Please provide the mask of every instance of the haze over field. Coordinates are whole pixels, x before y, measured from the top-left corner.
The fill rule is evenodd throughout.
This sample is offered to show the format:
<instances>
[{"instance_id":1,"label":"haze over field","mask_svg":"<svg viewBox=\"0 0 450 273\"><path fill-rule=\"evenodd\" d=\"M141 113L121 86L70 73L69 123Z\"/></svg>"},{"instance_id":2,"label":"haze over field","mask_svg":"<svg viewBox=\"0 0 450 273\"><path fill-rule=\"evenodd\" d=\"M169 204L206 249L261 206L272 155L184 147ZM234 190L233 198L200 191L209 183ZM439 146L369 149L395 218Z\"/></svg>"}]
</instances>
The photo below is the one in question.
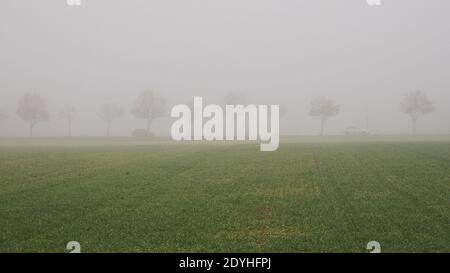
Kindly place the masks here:
<instances>
[{"instance_id":1,"label":"haze over field","mask_svg":"<svg viewBox=\"0 0 450 273\"><path fill-rule=\"evenodd\" d=\"M401 0L383 1L382 7L371 7L363 0L330 1L322 0L229 0L225 1L197 0L142 1L136 0L82 0L81 7L69 7L64 0L1 0L0 5L0 108L8 112L9 118L0 122L0 136L28 136L28 126L16 115L18 98L25 93L37 93L47 100L51 117L36 126L35 136L63 136L67 132L64 121L57 114L64 105L71 104L77 109L77 115L72 128L73 135L105 135L105 124L98 116L101 104L115 102L121 107L125 115L111 126L111 135L129 135L135 128L145 128L145 121L134 118L130 112L137 95L147 89L157 90L167 100L168 108L175 104L192 102L194 96L203 96L207 103L222 103L225 95L230 91L243 95L248 103L281 104L286 110L280 128L282 134L318 134L320 125L317 118L308 115L313 100L323 96L331 99L340 105L340 113L328 121L325 134L340 134L347 126L358 126L380 134L406 134L411 132L410 118L401 112L400 104L407 93L417 89L422 90L434 104L435 111L420 118L417 125L418 134L450 134L450 37L450 2L446 0ZM166 117L156 120L151 129L158 135L169 135L172 119Z\"/></svg>"}]
</instances>

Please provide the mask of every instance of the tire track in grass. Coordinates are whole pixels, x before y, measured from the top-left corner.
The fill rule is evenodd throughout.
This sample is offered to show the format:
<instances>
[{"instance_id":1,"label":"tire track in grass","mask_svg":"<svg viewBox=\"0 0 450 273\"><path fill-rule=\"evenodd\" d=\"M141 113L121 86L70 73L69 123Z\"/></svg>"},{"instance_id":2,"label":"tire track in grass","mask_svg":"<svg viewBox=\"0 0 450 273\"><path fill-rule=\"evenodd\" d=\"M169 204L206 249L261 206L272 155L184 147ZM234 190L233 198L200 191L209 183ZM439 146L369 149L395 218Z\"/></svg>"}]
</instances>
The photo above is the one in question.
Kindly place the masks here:
<instances>
[{"instance_id":1,"label":"tire track in grass","mask_svg":"<svg viewBox=\"0 0 450 273\"><path fill-rule=\"evenodd\" d=\"M168 190L171 186L175 187L170 191L164 195L169 196L175 196L170 201L166 201L167 209L165 212L165 223L173 223L170 225L166 224L165 226L170 229L166 234L174 237L170 239L170 244L160 241L160 243L152 245L153 249L162 244L173 247L165 251L175 251L174 247L178 244L177 239L183 240L184 251L199 250L205 251L204 244L209 243L217 227L217 222L212 225L201 225L208 222L207 217L211 217L217 220L221 215L216 212L214 216L205 214L212 209L217 208L217 198L222 199L220 196L213 196L214 191L210 191L215 182L209 178L214 169L210 169L211 162L215 162L214 158L218 155L236 152L236 148L218 147L200 147L181 154L179 158L171 157L172 162L186 162L188 167L181 171L174 172L170 171L173 175L164 180L165 186ZM137 199L136 206L136 211L146 211L148 206ZM166 167L173 166L173 163L167 162L163 164L166 172ZM182 230L188 230L186 232L178 233L175 237L173 235L180 231L180 223L182 226ZM195 210L200 209L197 214L193 214ZM202 235L192 237L192 234L198 234ZM212 155L207 158L204 153ZM144 225L142 231L147 229ZM218 209L224 210L223 206ZM184 204L184 208L179 206ZM182 212L187 209L186 213Z\"/></svg>"},{"instance_id":2,"label":"tire track in grass","mask_svg":"<svg viewBox=\"0 0 450 273\"><path fill-rule=\"evenodd\" d=\"M327 228L331 227L336 228L335 224L339 224L341 228L339 228L340 232L334 232L335 237L337 234L339 237L334 239L339 241L334 241L328 242L330 250L328 251L335 251L340 252L344 251L348 247L351 251L351 245L346 245L350 242L353 242L352 221L346 212L345 207L341 201L345 198L339 190L335 183L336 181L336 177L331 181L328 175L323 172L328 172L334 168L334 164L324 163L328 160L325 158L319 159L318 155L321 154L328 155L330 150L324 152L324 147L320 146L314 154L314 158L315 168L318 175L322 191L324 198L321 198L321 202L326 202L327 206L332 212L333 220L327 219ZM339 242L339 248L337 248L332 242ZM330 149L331 145L326 145L326 149ZM326 166L327 171L324 170L322 166ZM325 216L330 212L327 210Z\"/></svg>"},{"instance_id":3,"label":"tire track in grass","mask_svg":"<svg viewBox=\"0 0 450 273\"><path fill-rule=\"evenodd\" d=\"M361 164L361 161L354 160L355 150L361 150L362 148L359 144L353 143L355 144L344 144L340 145L338 150L331 154L334 168L329 171L335 179L333 184L334 186L334 191L338 197L336 202L339 203L342 208L342 217L346 220L348 236L352 240L348 240L350 250L353 252L358 252L363 249L365 242L361 237L362 230L364 230L363 219L356 207L357 203L354 199L350 187L355 188L361 182L357 175ZM366 179L365 183L365 187L369 186Z\"/></svg>"},{"instance_id":4,"label":"tire track in grass","mask_svg":"<svg viewBox=\"0 0 450 273\"><path fill-rule=\"evenodd\" d=\"M107 191L114 192L114 189L102 190L103 194L95 196L95 200L96 206L92 207L92 202L78 202L74 208L72 201L80 200L76 196L84 195L81 199L87 200L92 194L86 191L90 187L99 190L102 183L108 185L114 184L114 177L119 169L124 163L120 159L123 155L115 150L112 153L119 157L112 160L117 164L111 164L111 161L100 169L95 168L89 177L85 175L81 178L73 177L63 183L49 184L20 193L15 193L15 199L20 203L25 203L19 200L24 200L33 205L26 207L16 205L10 208L18 212L24 209L37 211L30 215L41 215L43 211L52 211L50 215L46 216L50 224L53 218L57 221L52 225L56 230L60 226L62 218L56 218L62 212L59 208L63 203L72 204L69 211L76 209L81 209L85 211L84 215L80 219L88 219L90 214L95 214L97 210L101 210L103 206L100 203L105 202L104 206L112 202L111 196L106 196ZM27 242L37 241L40 237L45 241L45 237L52 237L52 232L47 232L48 236L41 235L37 236L31 232L21 232L22 238L14 237L16 242L19 240L24 242L20 244L25 246ZM52 194L51 199L42 199L44 192L52 192L58 195ZM78 222L68 215L70 221L68 223ZM76 183L70 183L70 179L79 181ZM40 230L39 225L32 228L35 230ZM27 194L28 198L19 198L20 196L24 197L23 194ZM22 228L27 228L26 224L19 226ZM69 196L60 195L66 193L70 193ZM83 226L83 222L79 222L79 227ZM83 186L85 190L79 191ZM8 203L14 202L12 198ZM8 213L8 215L16 215L14 214ZM63 185L67 188L62 189ZM134 151L128 151L131 153Z\"/></svg>"},{"instance_id":5,"label":"tire track in grass","mask_svg":"<svg viewBox=\"0 0 450 273\"><path fill-rule=\"evenodd\" d=\"M121 200L128 206L132 206L134 213L123 215L121 210L114 212L105 207L103 211L99 210L94 214L111 215L116 215L123 220L112 222L114 229L121 227L122 223L135 222L137 214L145 215L155 207L155 200L159 205L164 210L164 214L152 212L149 214L155 216L157 221L146 225L131 225L135 230L131 236L127 236L126 243L122 245L122 249L131 249L136 247L150 251L157 249L165 249L169 251L177 251L178 240L183 240L184 235L176 232L182 224L184 229L196 229L197 224L193 220L186 222L182 221L185 217L182 212L187 209L186 205L196 201L191 199L190 193L191 193L190 187L195 187L196 182L194 178L190 175L193 169L198 169L206 158L201 156L205 151L201 148L197 150L190 147L186 147L181 150L174 151L163 160L158 163L159 166L146 176L153 182L149 183L156 186L156 188L139 192L133 191L131 192L136 198L128 198ZM143 162L139 160L135 162L129 162L129 165L144 170L140 175L145 177L145 166L135 166L134 163ZM133 184L126 186L129 188L135 185L141 188L146 184L139 180L133 180ZM158 189L160 192L157 197L149 202L144 200L148 197L156 195L151 190ZM154 171L164 174L171 173L171 177L166 175L154 178ZM189 245L195 248L188 240L184 244L184 250L189 251ZM108 244L111 240L104 241L100 240L101 245ZM156 223L165 230L154 229ZM155 237L154 232L160 236L157 241L154 241ZM115 207L123 207L124 203L119 206L117 203ZM194 230L186 233L195 234ZM144 236L136 236L141 233ZM199 216L194 215L194 219ZM169 245L171 249L166 249ZM116 232L114 236L119 235ZM183 181L180 185L180 180ZM193 158L197 160L190 160ZM171 171L168 169L175 169Z\"/></svg>"},{"instance_id":6,"label":"tire track in grass","mask_svg":"<svg viewBox=\"0 0 450 273\"><path fill-rule=\"evenodd\" d=\"M410 163L415 165L414 170L423 170L423 175L428 177L441 176L435 178L440 179L444 180L444 183L421 183L411 179L411 181L416 187L420 187L420 191L430 191L430 185L437 188L433 192L450 192L450 150L440 149L431 153L429 151L436 146L432 143L416 143L413 145L408 145L404 144L393 146L396 150L401 151L397 154L410 158L419 158L422 160L410 160ZM443 201L448 201L448 195L436 195ZM426 152L422 151L424 146L427 148ZM446 151L441 156L442 151ZM450 144L446 146L450 148ZM439 152L439 155L435 154ZM411 147L414 146L414 149Z\"/></svg>"},{"instance_id":7,"label":"tire track in grass","mask_svg":"<svg viewBox=\"0 0 450 273\"><path fill-rule=\"evenodd\" d=\"M379 180L380 190L387 190L393 194L392 197L397 197L398 201L391 200L390 202L397 205L396 210L401 209L401 213L399 212L395 213L396 217L388 219L388 225L395 227L396 233L401 232L398 239L395 242L390 239L390 246L391 250L410 248L409 244L425 245L429 242L423 242L424 237L419 235L414 231L418 228L427 229L428 231L441 233L441 235L433 234L428 234L431 238L442 237L450 237L449 228L449 216L442 215L439 211L428 206L429 202L436 203L436 194L428 195L426 191L422 190L423 186L414 182L417 175L416 173L408 175L407 173L397 174L393 171L387 170L387 162L399 162L402 164L414 164L416 161L406 154L397 152L397 145L388 144L391 148L389 157L396 154L397 159L393 161L391 157L389 161L384 153L382 156L379 152L372 153L375 170L376 168L379 174L388 174L382 176ZM445 242L444 244L440 241L436 241L431 245L436 246L445 247ZM408 166L408 170L415 170L423 164L416 167ZM424 225L424 223L434 223L431 225ZM441 199L438 203L446 202ZM433 195L432 199L426 198ZM399 243L400 238L404 238Z\"/></svg>"},{"instance_id":8,"label":"tire track in grass","mask_svg":"<svg viewBox=\"0 0 450 273\"><path fill-rule=\"evenodd\" d=\"M314 151L316 150L308 145L292 145L292 147L288 147L291 157L299 165L291 166L287 166L285 171L289 173L291 177L291 182L286 190L289 194L291 204L288 208L293 219L288 222L293 226L296 233L283 244L290 247L287 249L282 249L282 252L290 251L299 252L305 252L318 251L319 247L314 247L319 237L322 226L315 223L317 212L317 203L321 203L321 192L315 170ZM297 192L292 192L292 189L300 187Z\"/></svg>"}]
</instances>

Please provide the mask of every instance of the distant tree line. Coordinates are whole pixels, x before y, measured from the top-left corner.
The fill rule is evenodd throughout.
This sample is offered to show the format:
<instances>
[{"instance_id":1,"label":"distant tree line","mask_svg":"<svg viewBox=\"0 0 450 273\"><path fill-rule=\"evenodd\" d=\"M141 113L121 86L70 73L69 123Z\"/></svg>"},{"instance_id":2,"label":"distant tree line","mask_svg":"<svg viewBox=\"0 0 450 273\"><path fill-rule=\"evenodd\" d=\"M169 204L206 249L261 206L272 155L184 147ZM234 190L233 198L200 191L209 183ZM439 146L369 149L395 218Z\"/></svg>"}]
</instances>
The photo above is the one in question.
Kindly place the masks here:
<instances>
[{"instance_id":1,"label":"distant tree line","mask_svg":"<svg viewBox=\"0 0 450 273\"><path fill-rule=\"evenodd\" d=\"M419 118L424 115L433 112L435 109L433 104L428 98L422 91L417 90L411 92L406 95L401 104L401 108L402 112L410 116L412 123L412 135L416 135L416 125ZM324 131L325 122L330 118L339 114L340 106L333 101L333 100L322 97L317 99L312 102L311 109L309 114L320 118L320 135L323 135Z\"/></svg>"},{"instance_id":2,"label":"distant tree line","mask_svg":"<svg viewBox=\"0 0 450 273\"><path fill-rule=\"evenodd\" d=\"M33 136L36 125L42 122L47 121L50 117L47 101L38 94L32 93L26 93L19 98L17 105L17 115L28 124L29 137ZM159 93L151 90L147 90L139 93L130 112L137 118L144 119L147 133L151 128L151 124L155 119L163 116L166 112L166 102ZM124 114L122 108L113 102L101 104L97 115L106 124L106 135L110 137L111 127L113 122ZM67 135L72 137L72 126L76 119L77 115L77 111L73 105L67 104L62 107L58 113L58 117L66 122L67 126ZM0 109L0 121L6 120L9 116L5 110Z\"/></svg>"},{"instance_id":3,"label":"distant tree line","mask_svg":"<svg viewBox=\"0 0 450 273\"><path fill-rule=\"evenodd\" d=\"M167 113L166 101L158 92L151 90L146 90L138 94L130 111L133 116L137 118L145 120L145 127L144 134L150 134L151 126L155 119L165 116ZM27 93L19 98L16 112L19 117L28 124L29 132L29 136L32 137L35 126L40 123L48 120L50 117L46 100L38 94L33 94ZM411 118L412 126L412 135L416 135L418 119L424 115L433 112L435 109L433 104L423 92L419 91L412 91L406 95L401 104L401 110ZM326 122L331 118L339 114L341 107L333 100L325 97L321 97L312 101L309 115L313 117L318 117L320 121L320 135L324 134ZM122 116L124 112L121 107L111 102L102 104L99 109L98 116L106 125L106 135L110 136L113 122ZM77 115L75 107L71 105L64 105L59 112L59 117L67 123L67 135L72 137L72 126L76 119ZM224 98L224 104L246 104L246 100L244 96L233 92L228 92ZM0 121L7 119L9 116L6 111L0 109ZM281 117L286 114L286 109L283 105L280 111Z\"/></svg>"}]
</instances>

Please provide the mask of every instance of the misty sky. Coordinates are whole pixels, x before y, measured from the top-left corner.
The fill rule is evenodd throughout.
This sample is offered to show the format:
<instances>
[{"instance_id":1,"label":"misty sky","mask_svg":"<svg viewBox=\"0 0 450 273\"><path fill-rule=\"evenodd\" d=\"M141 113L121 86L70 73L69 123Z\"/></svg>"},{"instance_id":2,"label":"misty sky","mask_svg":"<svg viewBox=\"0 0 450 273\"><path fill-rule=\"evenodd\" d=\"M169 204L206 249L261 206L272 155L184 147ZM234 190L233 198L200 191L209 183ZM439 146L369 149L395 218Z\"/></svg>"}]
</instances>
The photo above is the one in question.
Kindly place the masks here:
<instances>
[{"instance_id":1,"label":"misty sky","mask_svg":"<svg viewBox=\"0 0 450 273\"><path fill-rule=\"evenodd\" d=\"M134 118L129 112L138 93L146 89L158 90L168 101L168 105L191 102L194 95L203 96L207 103L221 103L225 94L230 91L244 94L248 103L281 104L287 108L287 113L281 124L281 134L317 134L319 130L319 119L308 116L312 99L323 96L335 99L341 106L341 113L327 123L326 134L339 134L348 126L365 127L368 119L368 130L384 134L405 134L411 131L410 119L400 111L401 100L410 91L417 89L424 91L435 105L437 111L418 120L418 133L450 133L450 0L382 0L382 7L371 7L363 0L83 0L81 7L69 7L64 0L0 0L0 107L9 112L11 118L0 123L0 136L27 136L29 127L16 116L17 98L28 91L38 93L47 99L52 118L34 128L36 135L63 135L67 132L64 123L57 115L60 108L69 102L78 109L78 117L73 127L73 135L104 135L106 126L96 114L101 103L117 102L127 114L112 125L113 135L129 135L134 128L145 128L145 122ZM154 131L160 135L169 135L172 119L163 117L154 124Z\"/></svg>"}]
</instances>

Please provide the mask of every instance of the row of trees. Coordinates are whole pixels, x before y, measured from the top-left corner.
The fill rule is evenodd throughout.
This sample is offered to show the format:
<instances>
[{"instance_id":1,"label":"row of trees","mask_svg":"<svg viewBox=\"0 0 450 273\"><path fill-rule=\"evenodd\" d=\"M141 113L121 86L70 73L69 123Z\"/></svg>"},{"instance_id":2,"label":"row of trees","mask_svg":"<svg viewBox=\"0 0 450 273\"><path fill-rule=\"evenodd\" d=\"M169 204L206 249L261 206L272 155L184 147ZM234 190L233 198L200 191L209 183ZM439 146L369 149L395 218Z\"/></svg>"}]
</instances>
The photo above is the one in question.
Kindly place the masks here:
<instances>
[{"instance_id":1,"label":"row of trees","mask_svg":"<svg viewBox=\"0 0 450 273\"><path fill-rule=\"evenodd\" d=\"M166 104L166 100L157 92L147 90L138 95L130 112L137 118L145 120L146 128L146 132L149 133L151 125L156 118L162 117L167 113ZM50 116L48 109L47 102L42 97L37 94L25 94L18 100L17 115L29 124L29 135L33 137L33 128L40 122L48 120ZM422 91L413 91L407 95L401 105L402 112L410 116L412 123L412 134L416 135L416 128L417 120L423 115L434 111L434 107L432 103ZM335 116L340 112L340 105L331 99L321 97L312 102L309 115L320 118L320 135L323 135L326 121ZM108 103L101 105L97 116L106 123L106 133L109 137L113 121L120 117L124 114L123 110L116 103ZM77 115L76 109L71 105L65 105L59 112L59 117L66 121L68 129L68 135L72 136L72 125ZM226 95L224 100L225 104L247 104L245 98L241 95L231 92ZM0 109L0 120L8 118L8 113ZM284 116L286 109L282 105L280 108L280 116Z\"/></svg>"},{"instance_id":2,"label":"row of trees","mask_svg":"<svg viewBox=\"0 0 450 273\"><path fill-rule=\"evenodd\" d=\"M50 114L48 110L48 106L46 100L37 94L25 94L19 98L17 109L17 115L29 125L29 133L30 137L33 136L33 131L36 125L41 122L46 121L50 118ZM149 131L153 120L164 115L166 110L166 102L158 93L150 90L148 90L139 94L135 101L131 112L134 116L145 120L147 132ZM106 126L106 133L109 137L112 122L122 116L124 112L116 103L104 103L100 108L97 114L99 118L105 122ZM59 118L63 119L67 123L68 131L68 135L72 136L72 125L76 118L77 112L74 106L70 105L66 105L61 108L58 114ZM8 114L4 111L0 109L0 120L8 119Z\"/></svg>"},{"instance_id":3,"label":"row of trees","mask_svg":"<svg viewBox=\"0 0 450 273\"><path fill-rule=\"evenodd\" d=\"M433 112L435 109L433 104L428 98L425 93L418 90L409 93L401 104L401 108L402 112L410 116L412 123L412 134L416 136L416 127L418 119L422 116L429 113ZM321 125L320 128L320 135L323 135L324 131L325 122L330 118L335 116L340 112L340 107L337 103L330 99L322 97L312 102L311 109L309 113L311 117L312 116L319 117Z\"/></svg>"}]
</instances>

